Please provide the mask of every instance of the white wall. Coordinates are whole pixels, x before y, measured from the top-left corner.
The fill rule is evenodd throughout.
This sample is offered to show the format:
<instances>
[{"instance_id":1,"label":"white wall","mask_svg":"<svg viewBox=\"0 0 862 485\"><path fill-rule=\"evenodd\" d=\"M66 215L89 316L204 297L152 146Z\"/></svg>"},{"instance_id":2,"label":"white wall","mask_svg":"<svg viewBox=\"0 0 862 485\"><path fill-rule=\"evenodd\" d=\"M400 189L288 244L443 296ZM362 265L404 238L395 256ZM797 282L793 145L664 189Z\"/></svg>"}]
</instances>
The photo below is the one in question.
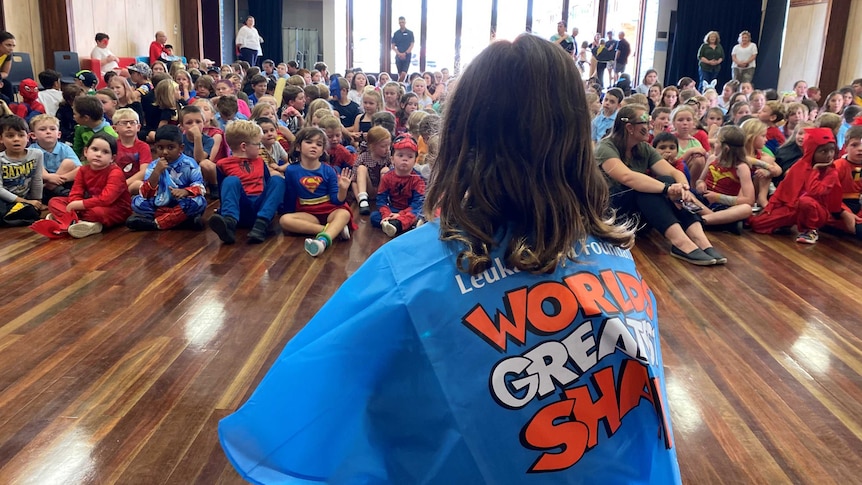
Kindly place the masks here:
<instances>
[{"instance_id":1,"label":"white wall","mask_svg":"<svg viewBox=\"0 0 862 485\"><path fill-rule=\"evenodd\" d=\"M778 83L778 91L790 91L797 80L804 80L810 85L816 85L819 79L822 53L825 41L824 31L828 14L828 3L790 7L787 19L786 32L791 34L785 36L783 61L781 66Z\"/></svg>"},{"instance_id":2,"label":"white wall","mask_svg":"<svg viewBox=\"0 0 862 485\"><path fill-rule=\"evenodd\" d=\"M862 78L862 1L858 0L853 0L851 3L850 18L844 44L843 59L839 79L839 86L848 85L855 79Z\"/></svg>"},{"instance_id":3,"label":"white wall","mask_svg":"<svg viewBox=\"0 0 862 485\"><path fill-rule=\"evenodd\" d=\"M347 41L346 18L346 11L347 7L346 0L323 0L323 25L321 31L323 46L324 61L328 65L330 73L341 72L343 73L346 68L346 49Z\"/></svg>"}]
</instances>

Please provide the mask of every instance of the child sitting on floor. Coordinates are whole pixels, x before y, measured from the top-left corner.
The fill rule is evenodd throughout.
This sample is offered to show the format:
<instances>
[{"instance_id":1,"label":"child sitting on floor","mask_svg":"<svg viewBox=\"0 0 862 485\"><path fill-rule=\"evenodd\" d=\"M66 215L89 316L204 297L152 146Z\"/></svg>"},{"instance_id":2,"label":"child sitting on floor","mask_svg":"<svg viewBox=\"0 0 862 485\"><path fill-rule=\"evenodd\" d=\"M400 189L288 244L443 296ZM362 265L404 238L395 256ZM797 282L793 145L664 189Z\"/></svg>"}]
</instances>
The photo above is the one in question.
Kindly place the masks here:
<instances>
[{"instance_id":1,"label":"child sitting on floor","mask_svg":"<svg viewBox=\"0 0 862 485\"><path fill-rule=\"evenodd\" d=\"M393 142L392 147L394 151L392 159L393 169L382 176L377 193L377 210L371 214L370 221L374 227L380 227L387 236L394 237L412 228L417 223L417 218L422 212L425 190L425 182L419 173L414 170L418 149L416 141L409 135L403 135L396 138Z\"/></svg>"},{"instance_id":2,"label":"child sitting on floor","mask_svg":"<svg viewBox=\"0 0 862 485\"><path fill-rule=\"evenodd\" d=\"M69 197L54 197L49 203L50 219L38 221L31 226L33 230L48 237L62 237L66 232L74 238L81 238L100 233L105 228L122 225L131 214L131 199L122 169L113 162L117 152L117 140L105 133L96 133L89 141L84 151L88 164L79 169Z\"/></svg>"},{"instance_id":3,"label":"child sitting on floor","mask_svg":"<svg viewBox=\"0 0 862 485\"><path fill-rule=\"evenodd\" d=\"M332 243L334 238L340 235L345 239L349 239L350 235L348 226L352 226L352 215L348 206L344 203L351 183L351 170L343 169L339 175L328 165L321 163L320 159L324 156L327 145L326 133L316 127L306 127L297 132L294 155L299 157L299 163L288 165L285 175L286 188L283 208L290 212L280 217L280 226L284 231L302 234L309 234L314 236L305 240L304 246L307 253L313 257L320 256Z\"/></svg>"},{"instance_id":4,"label":"child sitting on floor","mask_svg":"<svg viewBox=\"0 0 862 485\"><path fill-rule=\"evenodd\" d=\"M751 226L754 232L766 234L796 224L799 234L795 241L806 244L814 244L819 240L818 230L828 224L833 215L841 211L842 192L838 172L833 163L836 150L834 134L828 128L810 128L805 131L803 157L791 167L760 216L750 218Z\"/></svg>"},{"instance_id":5,"label":"child sitting on floor","mask_svg":"<svg viewBox=\"0 0 862 485\"><path fill-rule=\"evenodd\" d=\"M753 203L755 199L750 167L746 162L745 147L745 136L740 128L731 125L720 128L717 137L717 146L718 156L711 161L695 184L700 202L705 205L701 214L704 226L723 227L738 235L741 233L742 221L751 216Z\"/></svg>"},{"instance_id":6,"label":"child sitting on floor","mask_svg":"<svg viewBox=\"0 0 862 485\"><path fill-rule=\"evenodd\" d=\"M69 146L59 141L60 134L59 127L59 120L52 115L42 114L33 118L30 122L30 126L34 142L29 146L43 150L43 202L47 203L48 199L55 196L68 196L81 162L78 157Z\"/></svg>"},{"instance_id":7,"label":"child sitting on floor","mask_svg":"<svg viewBox=\"0 0 862 485\"><path fill-rule=\"evenodd\" d=\"M137 195L144 180L144 171L153 159L149 145L137 137L140 129L139 116L132 108L122 108L115 113L113 120L113 125L119 136L117 146L117 153L114 163L120 167L125 177L128 191L133 195Z\"/></svg>"},{"instance_id":8,"label":"child sitting on floor","mask_svg":"<svg viewBox=\"0 0 862 485\"><path fill-rule=\"evenodd\" d=\"M40 212L44 207L41 201L43 193L43 151L36 148L27 148L29 136L27 123L24 119L13 115L0 116L0 141L5 149L0 154L0 211L0 226L28 226L40 218Z\"/></svg>"},{"instance_id":9,"label":"child sitting on floor","mask_svg":"<svg viewBox=\"0 0 862 485\"><path fill-rule=\"evenodd\" d=\"M155 131L155 150L159 158L151 162L146 171L139 195L135 196L132 201L133 214L125 223L131 230L168 230L179 226L187 221L192 221L194 229L203 229L199 219L206 207L204 182L198 164L190 157L183 154L182 132L176 125L165 125Z\"/></svg>"},{"instance_id":10,"label":"child sitting on floor","mask_svg":"<svg viewBox=\"0 0 862 485\"><path fill-rule=\"evenodd\" d=\"M262 243L268 236L272 221L284 197L284 179L280 177L272 177L259 153L262 134L261 127L251 121L237 121L228 125L225 137L233 155L220 159L216 166L223 177L219 184L221 192L220 197L221 205L219 213L212 216L209 221L209 226L225 244L233 244L236 239L236 227L251 227L248 237L248 243ZM268 119L270 128L274 131L274 123Z\"/></svg>"}]
</instances>

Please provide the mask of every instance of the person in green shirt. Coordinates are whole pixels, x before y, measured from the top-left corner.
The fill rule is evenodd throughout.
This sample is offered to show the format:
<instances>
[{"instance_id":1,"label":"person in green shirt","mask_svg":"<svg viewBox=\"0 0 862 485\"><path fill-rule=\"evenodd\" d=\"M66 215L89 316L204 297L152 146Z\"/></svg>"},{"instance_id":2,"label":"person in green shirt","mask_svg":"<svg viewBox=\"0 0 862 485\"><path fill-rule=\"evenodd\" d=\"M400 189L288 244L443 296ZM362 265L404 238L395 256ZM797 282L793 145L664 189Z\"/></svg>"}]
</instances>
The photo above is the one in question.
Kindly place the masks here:
<instances>
[{"instance_id":1,"label":"person in green shirt","mask_svg":"<svg viewBox=\"0 0 862 485\"><path fill-rule=\"evenodd\" d=\"M721 65L724 59L725 54L723 48L720 43L720 37L718 31L710 31L706 35L697 55L699 63L699 82L697 88L703 92L706 88L703 86L715 87L714 81L716 80L721 70Z\"/></svg>"}]
</instances>

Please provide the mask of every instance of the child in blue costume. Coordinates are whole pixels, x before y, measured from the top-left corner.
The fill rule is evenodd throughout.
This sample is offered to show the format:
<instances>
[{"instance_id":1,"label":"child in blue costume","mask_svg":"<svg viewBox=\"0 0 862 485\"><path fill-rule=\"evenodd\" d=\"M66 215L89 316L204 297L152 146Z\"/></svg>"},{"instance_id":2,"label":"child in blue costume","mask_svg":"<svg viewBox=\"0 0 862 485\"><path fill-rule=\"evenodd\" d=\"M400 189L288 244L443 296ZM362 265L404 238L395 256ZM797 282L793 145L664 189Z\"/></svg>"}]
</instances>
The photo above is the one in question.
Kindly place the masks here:
<instances>
[{"instance_id":1,"label":"child in blue costume","mask_svg":"<svg viewBox=\"0 0 862 485\"><path fill-rule=\"evenodd\" d=\"M285 172L285 192L283 209L288 212L279 219L280 227L287 232L311 235L312 237L305 239L304 248L312 257L317 257L332 245L333 239L340 235L344 239L349 239L350 229L354 229L350 209L345 203L347 191L350 186L352 171L345 167L339 174L330 165L321 163L328 145L328 140L325 132L318 127L306 127L299 131L294 142L294 158L298 158L298 163L289 164Z\"/></svg>"},{"instance_id":2,"label":"child in blue costume","mask_svg":"<svg viewBox=\"0 0 862 485\"><path fill-rule=\"evenodd\" d=\"M538 37L523 34L514 41L495 41L468 66L449 98L437 159L424 210L430 222L400 237L375 252L288 345L248 401L218 425L222 446L243 477L255 483L394 483L469 484L680 483L666 397L655 298L637 270L628 248L633 244L633 230L608 219L608 187L593 159L587 103L577 68L563 49ZM515 64L536 80L553 72L552 92L521 90L518 84L496 83Z\"/></svg>"},{"instance_id":3,"label":"child in blue costume","mask_svg":"<svg viewBox=\"0 0 862 485\"><path fill-rule=\"evenodd\" d=\"M165 230L175 228L188 221L197 229L203 228L199 218L206 208L204 181L199 166L194 159L183 154L183 134L176 125L165 125L156 130L154 148L158 158L152 161L146 170L140 192L132 200L133 215L125 223L131 230Z\"/></svg>"}]
</instances>

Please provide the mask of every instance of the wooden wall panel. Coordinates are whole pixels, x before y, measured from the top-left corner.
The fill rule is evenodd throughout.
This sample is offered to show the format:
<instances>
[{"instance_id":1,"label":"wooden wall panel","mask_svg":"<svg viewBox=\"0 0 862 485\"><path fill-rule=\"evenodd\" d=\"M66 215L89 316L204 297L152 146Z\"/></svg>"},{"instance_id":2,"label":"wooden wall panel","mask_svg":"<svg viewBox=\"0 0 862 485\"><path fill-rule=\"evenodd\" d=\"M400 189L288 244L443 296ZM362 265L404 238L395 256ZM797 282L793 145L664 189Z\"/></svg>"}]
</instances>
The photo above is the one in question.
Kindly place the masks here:
<instances>
[{"instance_id":1,"label":"wooden wall panel","mask_svg":"<svg viewBox=\"0 0 862 485\"><path fill-rule=\"evenodd\" d=\"M798 34L785 36L784 54L778 84L778 90L791 90L796 80L805 80L810 85L816 85L820 76L821 57L825 43L823 32L826 26L828 11L828 4L823 3L789 8L786 27L787 31Z\"/></svg>"},{"instance_id":2,"label":"wooden wall panel","mask_svg":"<svg viewBox=\"0 0 862 485\"><path fill-rule=\"evenodd\" d=\"M839 78L839 86L848 85L854 79L862 77L862 29L858 28L862 25L862 1L854 1L851 5L849 20L845 41Z\"/></svg>"},{"instance_id":3,"label":"wooden wall panel","mask_svg":"<svg viewBox=\"0 0 862 485\"><path fill-rule=\"evenodd\" d=\"M183 47L179 0L72 0L72 13L75 27L74 36L74 45L80 57L88 57L95 44L94 39L96 33L101 32L107 33L111 38L110 48L117 55L123 57L133 57L146 55L150 44L154 38L155 32L161 30L167 34L169 43L173 45L176 53L183 55Z\"/></svg>"},{"instance_id":4,"label":"wooden wall panel","mask_svg":"<svg viewBox=\"0 0 862 485\"><path fill-rule=\"evenodd\" d=\"M6 29L16 37L17 51L30 53L35 74L45 69L44 56L42 46L42 32L39 13L38 0L7 0L3 3Z\"/></svg>"},{"instance_id":5,"label":"wooden wall panel","mask_svg":"<svg viewBox=\"0 0 862 485\"><path fill-rule=\"evenodd\" d=\"M822 91L826 93L839 89L839 75L843 61L842 57L845 45L845 39L848 28L848 21L851 9L851 0L829 0L829 13L827 23L825 43L822 59L822 64L820 78L818 84Z\"/></svg>"}]
</instances>

